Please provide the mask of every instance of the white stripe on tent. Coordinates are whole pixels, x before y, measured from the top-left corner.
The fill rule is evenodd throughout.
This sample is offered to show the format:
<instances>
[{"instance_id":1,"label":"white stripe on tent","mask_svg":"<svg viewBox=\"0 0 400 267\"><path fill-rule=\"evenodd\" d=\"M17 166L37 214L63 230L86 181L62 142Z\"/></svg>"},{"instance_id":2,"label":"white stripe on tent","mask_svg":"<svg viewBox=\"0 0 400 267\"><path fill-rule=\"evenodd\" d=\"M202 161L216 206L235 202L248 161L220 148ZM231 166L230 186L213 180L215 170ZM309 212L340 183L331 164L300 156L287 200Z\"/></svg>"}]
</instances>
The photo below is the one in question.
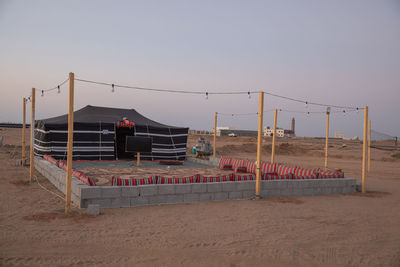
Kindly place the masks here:
<instances>
[{"instance_id":1,"label":"white stripe on tent","mask_svg":"<svg viewBox=\"0 0 400 267\"><path fill-rule=\"evenodd\" d=\"M65 141L42 141L38 139L36 139L34 140L42 143L61 143L66 144L69 142ZM100 141L72 141L75 143L100 143ZM102 141L101 144L107 143L112 144L114 144L114 141Z\"/></svg>"},{"instance_id":2,"label":"white stripe on tent","mask_svg":"<svg viewBox=\"0 0 400 267\"><path fill-rule=\"evenodd\" d=\"M167 135L163 134L159 134L149 133L136 132L136 135L154 136L163 137L168 137L168 138L172 137L176 137L187 136L187 134L177 134L173 135L165 134Z\"/></svg>"},{"instance_id":3,"label":"white stripe on tent","mask_svg":"<svg viewBox=\"0 0 400 267\"><path fill-rule=\"evenodd\" d=\"M106 151L113 152L114 152L114 147L108 147L105 146L101 147L73 147L73 151L101 151L108 152ZM63 152L67 151L67 147L43 147L35 144L34 147L36 149L40 151L54 151Z\"/></svg>"},{"instance_id":4,"label":"white stripe on tent","mask_svg":"<svg viewBox=\"0 0 400 267\"><path fill-rule=\"evenodd\" d=\"M161 146L174 146L174 144L166 144L152 143L152 145ZM180 144L175 144L175 146L185 145L184 146L186 147L187 144L185 143L178 143Z\"/></svg>"},{"instance_id":5,"label":"white stripe on tent","mask_svg":"<svg viewBox=\"0 0 400 267\"><path fill-rule=\"evenodd\" d=\"M176 159L177 155L176 157L176 154L170 156L166 156L152 155L154 156L150 155L142 155L141 153L140 157L143 158L167 158ZM185 157L185 154L181 155L178 154L178 157Z\"/></svg>"},{"instance_id":6,"label":"white stripe on tent","mask_svg":"<svg viewBox=\"0 0 400 267\"><path fill-rule=\"evenodd\" d=\"M37 129L36 127L35 131L38 131L46 134L49 133L68 133L68 131L66 130L53 130L45 131L41 129ZM72 131L75 133L94 133L98 134L99 133L103 133L103 130L99 131L93 131L77 130ZM112 131L108 130L109 131L105 134L103 135L113 134L116 132Z\"/></svg>"},{"instance_id":7,"label":"white stripe on tent","mask_svg":"<svg viewBox=\"0 0 400 267\"><path fill-rule=\"evenodd\" d=\"M166 149L152 148L152 152L159 153L164 153L168 152L172 153L177 152L186 152L186 148L182 148L170 149Z\"/></svg>"}]
</instances>

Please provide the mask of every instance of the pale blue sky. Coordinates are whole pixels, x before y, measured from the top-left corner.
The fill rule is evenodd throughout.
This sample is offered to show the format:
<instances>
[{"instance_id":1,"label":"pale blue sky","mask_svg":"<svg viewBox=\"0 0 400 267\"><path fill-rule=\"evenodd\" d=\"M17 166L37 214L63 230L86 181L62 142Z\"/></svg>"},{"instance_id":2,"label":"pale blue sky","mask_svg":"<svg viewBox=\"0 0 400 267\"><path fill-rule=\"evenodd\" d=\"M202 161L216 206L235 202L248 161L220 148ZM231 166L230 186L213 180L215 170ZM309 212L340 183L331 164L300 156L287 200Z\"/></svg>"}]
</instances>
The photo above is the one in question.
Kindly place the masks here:
<instances>
[{"instance_id":1,"label":"pale blue sky","mask_svg":"<svg viewBox=\"0 0 400 267\"><path fill-rule=\"evenodd\" d=\"M400 12L400 1L229 1L0 1L0 121L21 122L22 97L30 95L30 88L47 89L64 80L72 70L77 77L107 82L168 89L233 91L262 90L306 100L331 104L359 106L369 105L373 129L393 135L400 136ZM144 115L163 123L200 129L212 129L214 112L233 113L258 112L258 97L236 96L197 96L140 92L124 89L111 93L111 88L84 84L76 82L75 110L88 104L136 109ZM296 118L297 135L324 136L325 118L324 114L314 115L280 113L278 126L288 128L292 117ZM64 86L61 95L54 92L41 97L37 92L37 118L46 118L66 113L68 97ZM340 131L349 136L362 135L362 112L345 115L332 115L331 132ZM304 111L325 109L291 102L266 96L265 109L279 108ZM257 129L257 116L234 118L221 116L219 124L241 129ZM265 114L264 125L272 125L273 112Z\"/></svg>"}]
</instances>

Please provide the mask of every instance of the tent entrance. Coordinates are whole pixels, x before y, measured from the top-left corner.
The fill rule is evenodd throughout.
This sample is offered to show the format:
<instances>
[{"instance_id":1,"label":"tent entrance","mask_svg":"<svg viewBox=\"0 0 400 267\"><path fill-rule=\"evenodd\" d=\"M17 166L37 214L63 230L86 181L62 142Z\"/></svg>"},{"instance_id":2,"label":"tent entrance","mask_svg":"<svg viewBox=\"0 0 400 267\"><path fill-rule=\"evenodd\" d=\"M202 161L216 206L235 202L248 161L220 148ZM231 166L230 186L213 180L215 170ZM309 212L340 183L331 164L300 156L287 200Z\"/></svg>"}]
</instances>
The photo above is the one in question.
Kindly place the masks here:
<instances>
[{"instance_id":1,"label":"tent entrance","mask_svg":"<svg viewBox=\"0 0 400 267\"><path fill-rule=\"evenodd\" d=\"M126 150L126 136L133 136L135 135L135 131L134 127L122 127L116 126L115 130L116 132L116 158L119 159L132 159L136 158L136 154L131 152L125 152Z\"/></svg>"}]
</instances>

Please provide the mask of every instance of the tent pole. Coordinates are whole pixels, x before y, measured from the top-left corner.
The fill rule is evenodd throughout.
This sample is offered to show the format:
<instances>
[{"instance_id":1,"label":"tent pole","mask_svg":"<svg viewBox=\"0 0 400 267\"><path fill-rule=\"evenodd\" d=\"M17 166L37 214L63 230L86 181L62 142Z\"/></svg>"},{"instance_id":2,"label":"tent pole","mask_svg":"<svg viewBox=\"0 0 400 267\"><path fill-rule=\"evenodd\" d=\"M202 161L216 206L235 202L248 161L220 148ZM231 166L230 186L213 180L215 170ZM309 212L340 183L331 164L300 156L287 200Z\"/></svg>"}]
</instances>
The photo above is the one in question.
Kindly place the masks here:
<instances>
[{"instance_id":1,"label":"tent pole","mask_svg":"<svg viewBox=\"0 0 400 267\"><path fill-rule=\"evenodd\" d=\"M363 147L362 166L362 193L366 193L366 173L367 153L367 148L368 136L367 132L368 122L368 106L365 106L364 111L364 120L363 139Z\"/></svg>"},{"instance_id":2,"label":"tent pole","mask_svg":"<svg viewBox=\"0 0 400 267\"><path fill-rule=\"evenodd\" d=\"M214 135L213 144L214 142L213 147L213 156L215 159L216 155L216 135L217 129L216 131L217 125L217 112L215 112L214 123Z\"/></svg>"},{"instance_id":3,"label":"tent pole","mask_svg":"<svg viewBox=\"0 0 400 267\"><path fill-rule=\"evenodd\" d=\"M371 120L368 120L368 172L370 172L370 168L371 152Z\"/></svg>"},{"instance_id":4,"label":"tent pole","mask_svg":"<svg viewBox=\"0 0 400 267\"><path fill-rule=\"evenodd\" d=\"M34 142L35 114L35 88L32 88L31 97L31 122L30 129L31 127L30 146L30 182L33 182L34 176Z\"/></svg>"},{"instance_id":5,"label":"tent pole","mask_svg":"<svg viewBox=\"0 0 400 267\"><path fill-rule=\"evenodd\" d=\"M272 140L271 157L271 164L273 164L274 163L275 153L276 134L277 122L277 115L278 111L279 110L275 109L274 114L274 120L273 129Z\"/></svg>"},{"instance_id":6,"label":"tent pole","mask_svg":"<svg viewBox=\"0 0 400 267\"><path fill-rule=\"evenodd\" d=\"M26 100L24 96L23 101L23 120L22 137L22 164L20 165L24 166L26 161L26 149L25 151L26 144L26 113Z\"/></svg>"},{"instance_id":7,"label":"tent pole","mask_svg":"<svg viewBox=\"0 0 400 267\"><path fill-rule=\"evenodd\" d=\"M73 131L74 115L73 111L74 107L74 73L70 72L72 73L69 73L69 103L68 126L68 144L67 161L67 165L66 188L66 195L65 212L66 214L70 213L71 207L71 188L72 170L73 148Z\"/></svg>"},{"instance_id":8,"label":"tent pole","mask_svg":"<svg viewBox=\"0 0 400 267\"><path fill-rule=\"evenodd\" d=\"M260 192L261 178L261 160L262 140L262 136L263 120L263 116L264 96L264 92L260 92L259 97L259 102L258 123L258 133L257 154L257 160L256 181L256 189L255 196L256 200L261 198Z\"/></svg>"},{"instance_id":9,"label":"tent pole","mask_svg":"<svg viewBox=\"0 0 400 267\"><path fill-rule=\"evenodd\" d=\"M140 165L140 152L137 152L137 166L139 169Z\"/></svg>"},{"instance_id":10,"label":"tent pole","mask_svg":"<svg viewBox=\"0 0 400 267\"><path fill-rule=\"evenodd\" d=\"M325 156L324 171L327 171L328 157L328 147L329 131L329 123L330 113L330 109L328 106L326 113L326 133L325 152Z\"/></svg>"}]
</instances>

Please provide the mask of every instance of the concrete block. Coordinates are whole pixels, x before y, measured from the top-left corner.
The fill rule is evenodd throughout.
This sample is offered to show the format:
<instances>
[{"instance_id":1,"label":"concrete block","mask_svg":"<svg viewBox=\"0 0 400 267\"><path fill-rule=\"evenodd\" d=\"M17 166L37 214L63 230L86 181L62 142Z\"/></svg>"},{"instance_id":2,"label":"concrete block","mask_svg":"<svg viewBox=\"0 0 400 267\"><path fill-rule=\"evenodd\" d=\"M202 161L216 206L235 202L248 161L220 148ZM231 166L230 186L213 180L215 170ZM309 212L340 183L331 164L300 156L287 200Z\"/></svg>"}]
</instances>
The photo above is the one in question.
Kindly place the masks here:
<instances>
[{"instance_id":1,"label":"concrete block","mask_svg":"<svg viewBox=\"0 0 400 267\"><path fill-rule=\"evenodd\" d=\"M293 196L299 196L304 194L304 190L305 189L301 188L297 187L299 188L292 188L291 192L289 193Z\"/></svg>"},{"instance_id":2,"label":"concrete block","mask_svg":"<svg viewBox=\"0 0 400 267\"><path fill-rule=\"evenodd\" d=\"M207 192L212 193L217 192L221 192L222 190L222 183L207 183Z\"/></svg>"},{"instance_id":3,"label":"concrete block","mask_svg":"<svg viewBox=\"0 0 400 267\"><path fill-rule=\"evenodd\" d=\"M192 184L176 184L175 187L175 193L178 194L188 194L192 192Z\"/></svg>"},{"instance_id":4,"label":"concrete block","mask_svg":"<svg viewBox=\"0 0 400 267\"><path fill-rule=\"evenodd\" d=\"M235 191L233 192L228 192L228 198L231 199L242 199L243 197L243 191Z\"/></svg>"},{"instance_id":5,"label":"concrete block","mask_svg":"<svg viewBox=\"0 0 400 267\"><path fill-rule=\"evenodd\" d=\"M200 195L200 201L209 201L214 200L214 194L212 193L203 193L201 194Z\"/></svg>"},{"instance_id":6,"label":"concrete block","mask_svg":"<svg viewBox=\"0 0 400 267\"><path fill-rule=\"evenodd\" d=\"M287 188L299 188L300 186L300 182L301 184L302 180L290 180L288 181L280 181L282 182L286 182L287 186ZM282 183L281 186L284 186ZM282 190L282 187L281 188Z\"/></svg>"},{"instance_id":7,"label":"concrete block","mask_svg":"<svg viewBox=\"0 0 400 267\"><path fill-rule=\"evenodd\" d=\"M120 198L121 196L121 187L113 186L101 186L101 197L104 198Z\"/></svg>"},{"instance_id":8,"label":"concrete block","mask_svg":"<svg viewBox=\"0 0 400 267\"><path fill-rule=\"evenodd\" d=\"M242 191L243 198L245 199L249 199L255 197L255 190L244 190L246 191Z\"/></svg>"},{"instance_id":9,"label":"concrete block","mask_svg":"<svg viewBox=\"0 0 400 267\"><path fill-rule=\"evenodd\" d=\"M197 184L192 184L192 193L202 193L207 192L207 184L205 183L199 183Z\"/></svg>"},{"instance_id":10,"label":"concrete block","mask_svg":"<svg viewBox=\"0 0 400 267\"><path fill-rule=\"evenodd\" d=\"M362 184L356 184L356 188L355 186L356 192L362 192Z\"/></svg>"},{"instance_id":11,"label":"concrete block","mask_svg":"<svg viewBox=\"0 0 400 267\"><path fill-rule=\"evenodd\" d=\"M159 185L158 186L158 194L163 195L171 195L175 194L175 184L161 184Z\"/></svg>"},{"instance_id":12,"label":"concrete block","mask_svg":"<svg viewBox=\"0 0 400 267\"><path fill-rule=\"evenodd\" d=\"M198 193L190 193L188 194L184 194L183 199L184 202L190 203L195 202L199 202L200 200L200 194Z\"/></svg>"},{"instance_id":13,"label":"concrete block","mask_svg":"<svg viewBox=\"0 0 400 267\"><path fill-rule=\"evenodd\" d=\"M354 191L353 187L349 186L345 186L347 187L343 187L342 193L344 194L353 193Z\"/></svg>"},{"instance_id":14,"label":"concrete block","mask_svg":"<svg viewBox=\"0 0 400 267\"><path fill-rule=\"evenodd\" d=\"M99 215L100 213L100 205L98 204L89 204L87 207L87 214L92 215Z\"/></svg>"},{"instance_id":15,"label":"concrete block","mask_svg":"<svg viewBox=\"0 0 400 267\"><path fill-rule=\"evenodd\" d=\"M184 195L182 194L176 194L172 195L165 195L164 201L165 200L163 203L172 204L176 203L180 203L184 202Z\"/></svg>"},{"instance_id":16,"label":"concrete block","mask_svg":"<svg viewBox=\"0 0 400 267\"><path fill-rule=\"evenodd\" d=\"M222 191L227 192L232 192L236 190L236 187L235 182L223 182L222 185Z\"/></svg>"},{"instance_id":17,"label":"concrete block","mask_svg":"<svg viewBox=\"0 0 400 267\"><path fill-rule=\"evenodd\" d=\"M343 187L333 187L332 190L332 194L342 194L343 192Z\"/></svg>"},{"instance_id":18,"label":"concrete block","mask_svg":"<svg viewBox=\"0 0 400 267\"><path fill-rule=\"evenodd\" d=\"M90 186L84 185L79 188L80 192L81 199L96 199L101 197L101 188L97 186ZM65 193L65 190L61 191Z\"/></svg>"},{"instance_id":19,"label":"concrete block","mask_svg":"<svg viewBox=\"0 0 400 267\"><path fill-rule=\"evenodd\" d=\"M111 199L90 199L88 203L88 205L93 204L97 204L101 207L99 208L109 208L113 207L111 205Z\"/></svg>"},{"instance_id":20,"label":"concrete block","mask_svg":"<svg viewBox=\"0 0 400 267\"><path fill-rule=\"evenodd\" d=\"M234 191L240 191L255 190L255 181L243 181L239 182L235 182L236 184L236 190Z\"/></svg>"},{"instance_id":21,"label":"concrete block","mask_svg":"<svg viewBox=\"0 0 400 267\"><path fill-rule=\"evenodd\" d=\"M229 196L228 192L218 192L214 193L214 200L227 200Z\"/></svg>"},{"instance_id":22,"label":"concrete block","mask_svg":"<svg viewBox=\"0 0 400 267\"><path fill-rule=\"evenodd\" d=\"M292 191L290 190L292 189L286 188L282 189L279 189L279 192L280 196L290 196Z\"/></svg>"},{"instance_id":23,"label":"concrete block","mask_svg":"<svg viewBox=\"0 0 400 267\"><path fill-rule=\"evenodd\" d=\"M139 188L136 186L123 186L125 187L121 187L121 196L124 197L128 197L130 198L139 196Z\"/></svg>"},{"instance_id":24,"label":"concrete block","mask_svg":"<svg viewBox=\"0 0 400 267\"><path fill-rule=\"evenodd\" d=\"M138 206L148 205L149 203L148 199L142 196L137 196L139 197L130 198L130 203L131 207Z\"/></svg>"},{"instance_id":25,"label":"concrete block","mask_svg":"<svg viewBox=\"0 0 400 267\"><path fill-rule=\"evenodd\" d=\"M139 196L153 196L158 194L158 186L156 185L142 185L144 186L139 186Z\"/></svg>"},{"instance_id":26,"label":"concrete block","mask_svg":"<svg viewBox=\"0 0 400 267\"><path fill-rule=\"evenodd\" d=\"M166 203L166 195L154 195L150 196L145 197L148 199L148 203L151 205L152 204L159 204Z\"/></svg>"},{"instance_id":27,"label":"concrete block","mask_svg":"<svg viewBox=\"0 0 400 267\"><path fill-rule=\"evenodd\" d=\"M313 195L314 193L314 188L304 188L303 191L304 195Z\"/></svg>"}]
</instances>

